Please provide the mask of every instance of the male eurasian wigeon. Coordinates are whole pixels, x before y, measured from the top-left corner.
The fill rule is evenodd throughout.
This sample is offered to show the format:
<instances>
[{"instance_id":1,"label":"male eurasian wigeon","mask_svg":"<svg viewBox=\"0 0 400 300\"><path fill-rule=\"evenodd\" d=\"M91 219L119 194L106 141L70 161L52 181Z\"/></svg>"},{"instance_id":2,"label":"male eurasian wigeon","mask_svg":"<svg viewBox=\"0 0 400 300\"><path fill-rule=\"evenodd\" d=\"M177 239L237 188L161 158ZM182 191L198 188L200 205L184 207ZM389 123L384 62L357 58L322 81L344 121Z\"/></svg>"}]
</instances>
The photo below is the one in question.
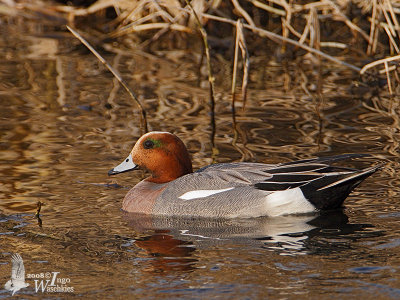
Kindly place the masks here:
<instances>
[{"instance_id":1,"label":"male eurasian wigeon","mask_svg":"<svg viewBox=\"0 0 400 300\"><path fill-rule=\"evenodd\" d=\"M336 161L367 156L362 154L348 154L322 158L317 158L278 164L248 163L244 162L212 164L193 172L190 156L184 144L176 135L166 132L149 132L141 137L136 143L128 157L120 164L107 173L112 175L140 168L150 171L151 175L132 188L125 196L122 206L123 210L130 212L158 215L221 218L244 218L264 216L277 216L289 214L300 214L323 210L334 209L340 207L345 199L356 186L377 170L381 166L374 166L360 170L334 166L329 164Z\"/></svg>"}]
</instances>

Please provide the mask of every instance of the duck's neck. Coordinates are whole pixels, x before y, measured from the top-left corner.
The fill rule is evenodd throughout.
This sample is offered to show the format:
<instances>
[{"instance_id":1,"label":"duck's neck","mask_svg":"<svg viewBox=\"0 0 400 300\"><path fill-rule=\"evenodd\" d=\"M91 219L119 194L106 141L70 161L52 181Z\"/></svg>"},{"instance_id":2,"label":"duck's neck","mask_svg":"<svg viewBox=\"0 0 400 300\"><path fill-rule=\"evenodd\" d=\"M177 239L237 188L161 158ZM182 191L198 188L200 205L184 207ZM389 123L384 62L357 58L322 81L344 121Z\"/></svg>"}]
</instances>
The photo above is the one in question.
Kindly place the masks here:
<instances>
[{"instance_id":1,"label":"duck's neck","mask_svg":"<svg viewBox=\"0 0 400 300\"><path fill-rule=\"evenodd\" d=\"M146 181L160 184L169 182L174 180L184 175L192 173L192 165L190 159L183 161L178 161L174 160L164 164L163 167L157 170L153 170L152 174Z\"/></svg>"}]
</instances>

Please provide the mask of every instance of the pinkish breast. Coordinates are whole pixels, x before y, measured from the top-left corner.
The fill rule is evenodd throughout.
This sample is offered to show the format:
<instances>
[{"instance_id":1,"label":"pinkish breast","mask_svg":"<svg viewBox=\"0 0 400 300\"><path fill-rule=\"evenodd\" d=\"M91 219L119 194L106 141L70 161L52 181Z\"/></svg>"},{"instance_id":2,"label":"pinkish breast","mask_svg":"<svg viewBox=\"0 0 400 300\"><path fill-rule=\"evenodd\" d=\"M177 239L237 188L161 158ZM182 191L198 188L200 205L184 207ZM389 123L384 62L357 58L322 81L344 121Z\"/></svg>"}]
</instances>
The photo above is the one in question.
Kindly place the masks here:
<instances>
[{"instance_id":1,"label":"pinkish breast","mask_svg":"<svg viewBox=\"0 0 400 300\"><path fill-rule=\"evenodd\" d=\"M128 212L142 213L147 214L152 214L153 210L156 200L165 188L167 184L159 184L150 182L143 180L133 187L125 196L122 205L122 209Z\"/></svg>"}]
</instances>

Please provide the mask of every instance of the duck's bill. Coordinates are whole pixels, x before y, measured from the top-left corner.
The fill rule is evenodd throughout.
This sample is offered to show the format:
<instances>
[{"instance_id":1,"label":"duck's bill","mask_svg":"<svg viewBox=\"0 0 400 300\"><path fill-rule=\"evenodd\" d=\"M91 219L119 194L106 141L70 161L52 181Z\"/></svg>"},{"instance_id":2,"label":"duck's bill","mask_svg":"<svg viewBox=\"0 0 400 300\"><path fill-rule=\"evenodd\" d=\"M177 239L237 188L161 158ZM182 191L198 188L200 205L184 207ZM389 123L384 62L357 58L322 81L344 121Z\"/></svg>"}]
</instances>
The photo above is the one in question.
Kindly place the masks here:
<instances>
[{"instance_id":1,"label":"duck's bill","mask_svg":"<svg viewBox=\"0 0 400 300\"><path fill-rule=\"evenodd\" d=\"M140 168L139 167L139 166L133 163L131 154L124 160L124 161L114 168L109 171L108 173L109 177L111 175L115 175L121 173L126 172Z\"/></svg>"}]
</instances>

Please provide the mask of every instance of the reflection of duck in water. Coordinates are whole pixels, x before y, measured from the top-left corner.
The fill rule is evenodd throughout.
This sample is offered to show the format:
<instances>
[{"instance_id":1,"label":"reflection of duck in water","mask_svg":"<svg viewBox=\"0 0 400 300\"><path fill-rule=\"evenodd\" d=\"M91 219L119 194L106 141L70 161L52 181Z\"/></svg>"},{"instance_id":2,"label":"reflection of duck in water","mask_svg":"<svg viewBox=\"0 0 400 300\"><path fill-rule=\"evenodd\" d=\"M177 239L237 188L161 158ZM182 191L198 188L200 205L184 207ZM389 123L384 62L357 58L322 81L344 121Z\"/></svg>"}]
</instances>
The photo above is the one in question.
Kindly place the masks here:
<instances>
[{"instance_id":1,"label":"reflection of duck in water","mask_svg":"<svg viewBox=\"0 0 400 300\"><path fill-rule=\"evenodd\" d=\"M379 235L383 233L365 229L373 226L368 224L350 224L348 218L341 210L336 210L325 213L318 213L311 215L291 215L275 217L267 217L244 219L214 219L155 216L140 214L126 213L124 217L135 231L149 234L149 236L136 242L137 245L145 249L150 254L154 256L186 257L198 248L205 248L229 244L238 244L258 248L263 248L289 255L312 253L330 252L334 249L340 250L349 239L357 239Z\"/></svg>"},{"instance_id":2,"label":"reflection of duck in water","mask_svg":"<svg viewBox=\"0 0 400 300\"><path fill-rule=\"evenodd\" d=\"M197 260L189 257L195 249L192 243L178 239L169 234L167 230L156 230L153 234L139 239L135 241L135 244L146 251L147 255L155 258L151 263L152 266L150 271L162 272L167 271L188 271L193 269L193 265Z\"/></svg>"},{"instance_id":3,"label":"reflection of duck in water","mask_svg":"<svg viewBox=\"0 0 400 300\"><path fill-rule=\"evenodd\" d=\"M257 163L224 163L207 166L193 173L191 161L187 149L181 140L173 134L162 132L151 132L144 135L138 140L130 154L121 164L109 171L109 176L136 169L140 167L151 172L151 176L139 183L128 192L123 201L123 210L130 212L158 215L218 218L247 218L265 216L278 216L290 214L310 213L319 210L339 208L349 193L365 179L376 171L380 167L376 166L360 170L331 166L331 162L365 156L363 155L351 154L322 158L318 158L274 165Z\"/></svg>"}]
</instances>

